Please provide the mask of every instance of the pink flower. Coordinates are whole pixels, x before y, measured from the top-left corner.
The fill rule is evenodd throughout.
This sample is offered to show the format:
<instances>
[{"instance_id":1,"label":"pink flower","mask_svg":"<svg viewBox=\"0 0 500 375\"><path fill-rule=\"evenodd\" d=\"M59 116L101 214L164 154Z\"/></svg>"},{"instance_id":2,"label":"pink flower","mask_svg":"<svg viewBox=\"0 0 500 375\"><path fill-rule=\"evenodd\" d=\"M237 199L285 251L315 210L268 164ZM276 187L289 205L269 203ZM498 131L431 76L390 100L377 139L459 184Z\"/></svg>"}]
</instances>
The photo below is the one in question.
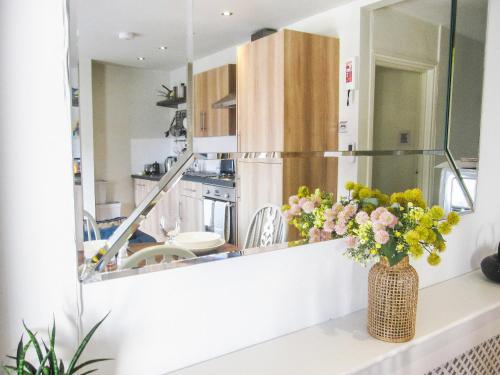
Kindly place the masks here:
<instances>
[{"instance_id":1,"label":"pink flower","mask_svg":"<svg viewBox=\"0 0 500 375\"><path fill-rule=\"evenodd\" d=\"M378 221L374 222L372 227L374 232L381 231L385 231L386 229L386 228L383 224Z\"/></svg>"},{"instance_id":2,"label":"pink flower","mask_svg":"<svg viewBox=\"0 0 500 375\"><path fill-rule=\"evenodd\" d=\"M289 210L288 210L290 214L295 216L300 215L302 210L300 206L297 204L293 204Z\"/></svg>"},{"instance_id":3,"label":"pink flower","mask_svg":"<svg viewBox=\"0 0 500 375\"><path fill-rule=\"evenodd\" d=\"M303 197L304 198L300 198L299 203L298 203L301 208L302 208L305 203L309 201L307 198Z\"/></svg>"},{"instance_id":4,"label":"pink flower","mask_svg":"<svg viewBox=\"0 0 500 375\"><path fill-rule=\"evenodd\" d=\"M353 216L354 216L357 210L357 206L352 204L348 204L348 205L344 207L343 212L346 218L349 219Z\"/></svg>"},{"instance_id":5,"label":"pink flower","mask_svg":"<svg viewBox=\"0 0 500 375\"><path fill-rule=\"evenodd\" d=\"M337 223L339 224L335 225L335 231L339 236L343 236L347 231L347 229L346 225L342 223Z\"/></svg>"},{"instance_id":6,"label":"pink flower","mask_svg":"<svg viewBox=\"0 0 500 375\"><path fill-rule=\"evenodd\" d=\"M335 223L332 221L326 220L323 225L323 229L325 232L332 233L334 231L335 227Z\"/></svg>"},{"instance_id":7,"label":"pink flower","mask_svg":"<svg viewBox=\"0 0 500 375\"><path fill-rule=\"evenodd\" d=\"M383 207L379 207L373 211L370 216L371 220L375 222L378 221L382 213L387 212L387 210Z\"/></svg>"},{"instance_id":8,"label":"pink flower","mask_svg":"<svg viewBox=\"0 0 500 375\"><path fill-rule=\"evenodd\" d=\"M333 221L336 217L337 215L338 214L331 209L329 208L324 211L324 216L327 221Z\"/></svg>"},{"instance_id":9,"label":"pink flower","mask_svg":"<svg viewBox=\"0 0 500 375\"><path fill-rule=\"evenodd\" d=\"M323 230L322 232L321 230L320 239L322 241L326 241L332 239L332 237L331 232L328 232Z\"/></svg>"},{"instance_id":10,"label":"pink flower","mask_svg":"<svg viewBox=\"0 0 500 375\"><path fill-rule=\"evenodd\" d=\"M375 232L375 241L380 244L386 244L389 240L389 235L386 231L382 230L378 230L380 231Z\"/></svg>"},{"instance_id":11,"label":"pink flower","mask_svg":"<svg viewBox=\"0 0 500 375\"><path fill-rule=\"evenodd\" d=\"M314 227L309 230L309 242L314 243L312 242L317 242L321 240L321 231L317 228Z\"/></svg>"},{"instance_id":12,"label":"pink flower","mask_svg":"<svg viewBox=\"0 0 500 375\"><path fill-rule=\"evenodd\" d=\"M389 225L390 228L394 228L397 224L398 222L398 218L394 215L392 215L392 219L393 219L391 223Z\"/></svg>"},{"instance_id":13,"label":"pink flower","mask_svg":"<svg viewBox=\"0 0 500 375\"><path fill-rule=\"evenodd\" d=\"M337 202L332 206L332 210L337 214L342 211L344 207L341 203Z\"/></svg>"},{"instance_id":14,"label":"pink flower","mask_svg":"<svg viewBox=\"0 0 500 375\"><path fill-rule=\"evenodd\" d=\"M312 213L315 207L314 202L310 201L306 201L302 206L303 211L307 214Z\"/></svg>"},{"instance_id":15,"label":"pink flower","mask_svg":"<svg viewBox=\"0 0 500 375\"><path fill-rule=\"evenodd\" d=\"M299 204L299 199L297 195L294 195L289 197L289 202L290 206L294 205Z\"/></svg>"},{"instance_id":16,"label":"pink flower","mask_svg":"<svg viewBox=\"0 0 500 375\"><path fill-rule=\"evenodd\" d=\"M352 236L348 236L346 239L346 243L349 248L353 248L357 246L358 242L357 238Z\"/></svg>"},{"instance_id":17,"label":"pink flower","mask_svg":"<svg viewBox=\"0 0 500 375\"><path fill-rule=\"evenodd\" d=\"M355 220L357 224L362 225L368 222L369 218L368 214L365 212L363 211L361 211L356 215Z\"/></svg>"},{"instance_id":18,"label":"pink flower","mask_svg":"<svg viewBox=\"0 0 500 375\"><path fill-rule=\"evenodd\" d=\"M389 226L390 224L394 222L394 215L388 211L384 211L386 212L382 212L379 217L379 222L385 226Z\"/></svg>"}]
</instances>

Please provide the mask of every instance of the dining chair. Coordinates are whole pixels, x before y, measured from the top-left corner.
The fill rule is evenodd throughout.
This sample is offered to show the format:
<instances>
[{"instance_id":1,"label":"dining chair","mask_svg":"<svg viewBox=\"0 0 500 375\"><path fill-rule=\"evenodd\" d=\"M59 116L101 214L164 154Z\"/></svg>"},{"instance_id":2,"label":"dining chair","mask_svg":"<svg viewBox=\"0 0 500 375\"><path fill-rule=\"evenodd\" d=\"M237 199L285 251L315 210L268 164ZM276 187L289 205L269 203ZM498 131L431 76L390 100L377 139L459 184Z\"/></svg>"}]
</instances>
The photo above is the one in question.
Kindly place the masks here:
<instances>
[{"instance_id":1,"label":"dining chair","mask_svg":"<svg viewBox=\"0 0 500 375\"><path fill-rule=\"evenodd\" d=\"M83 220L84 232L86 235L86 240L89 241L93 239L92 234L94 234L95 240L101 240L101 237L100 230L97 223L95 219L88 211L84 210L83 211Z\"/></svg>"},{"instance_id":2,"label":"dining chair","mask_svg":"<svg viewBox=\"0 0 500 375\"><path fill-rule=\"evenodd\" d=\"M282 213L280 208L274 205L268 204L255 211L246 234L244 245L243 249L258 247L264 247L285 242L288 234L288 228L287 223Z\"/></svg>"},{"instance_id":3,"label":"dining chair","mask_svg":"<svg viewBox=\"0 0 500 375\"><path fill-rule=\"evenodd\" d=\"M145 260L145 264L148 265L159 263L169 262L173 260L184 259L189 259L196 258L196 256L193 252L170 245L159 245L145 248L136 252L132 255L124 259L122 264L120 265L120 269L126 269L136 267ZM156 260L161 256L161 262Z\"/></svg>"}]
</instances>

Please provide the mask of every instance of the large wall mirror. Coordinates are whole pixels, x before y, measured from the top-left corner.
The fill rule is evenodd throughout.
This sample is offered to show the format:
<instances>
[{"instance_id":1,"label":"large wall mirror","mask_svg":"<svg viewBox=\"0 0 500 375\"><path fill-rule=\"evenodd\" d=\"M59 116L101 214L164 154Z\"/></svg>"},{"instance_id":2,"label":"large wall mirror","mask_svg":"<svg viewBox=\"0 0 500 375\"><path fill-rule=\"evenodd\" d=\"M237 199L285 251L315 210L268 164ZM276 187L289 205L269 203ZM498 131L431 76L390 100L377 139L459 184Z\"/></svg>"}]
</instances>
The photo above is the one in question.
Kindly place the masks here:
<instances>
[{"instance_id":1,"label":"large wall mirror","mask_svg":"<svg viewBox=\"0 0 500 375\"><path fill-rule=\"evenodd\" d=\"M135 1L96 1L68 0L70 12L70 79L72 87L73 162L78 234L79 266L82 280L97 280L264 251L316 240L287 224L287 206L301 185L330 193L334 200L346 195L345 183L353 180L388 193L419 187L428 204L440 204L449 212L472 212L477 178L483 64L487 1L420 0L374 3L352 15L332 1L319 0L290 7L287 2L234 3L231 10L219 1L150 1L146 6ZM165 255L164 246L176 248ZM323 233L321 240L332 239Z\"/></svg>"}]
</instances>

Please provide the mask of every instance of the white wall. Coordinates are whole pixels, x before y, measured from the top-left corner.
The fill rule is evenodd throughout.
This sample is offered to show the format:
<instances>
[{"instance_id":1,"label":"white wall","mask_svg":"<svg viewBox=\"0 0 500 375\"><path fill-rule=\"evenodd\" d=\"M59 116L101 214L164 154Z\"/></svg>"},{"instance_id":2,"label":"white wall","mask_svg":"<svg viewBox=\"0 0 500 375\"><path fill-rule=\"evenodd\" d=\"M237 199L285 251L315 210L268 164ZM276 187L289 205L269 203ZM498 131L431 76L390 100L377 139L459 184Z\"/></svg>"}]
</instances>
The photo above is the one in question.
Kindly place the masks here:
<instances>
[{"instance_id":1,"label":"white wall","mask_svg":"<svg viewBox=\"0 0 500 375\"><path fill-rule=\"evenodd\" d=\"M131 174L143 172L144 164L150 164L156 161L162 164L166 157L173 154L174 143L172 139L166 139L163 133L167 130L175 110L156 106L155 102L161 99L156 95L162 84L169 85L167 71L142 69L92 62L93 137L94 171L96 180L108 180L108 201L122 202L122 215L129 215L135 206Z\"/></svg>"},{"instance_id":2,"label":"white wall","mask_svg":"<svg viewBox=\"0 0 500 375\"><path fill-rule=\"evenodd\" d=\"M59 354L68 355L64 348L76 345L76 264L73 195L70 104L70 93L64 80L66 55L64 50L63 1L44 2L29 0L10 1L0 0L0 7L0 103L0 296L0 353L2 362L7 354L13 354L22 331L22 318L43 337L54 313L58 326Z\"/></svg>"},{"instance_id":3,"label":"white wall","mask_svg":"<svg viewBox=\"0 0 500 375\"><path fill-rule=\"evenodd\" d=\"M342 314L363 305L366 297L366 272L342 258L339 246L333 242L162 272L84 286L86 329L111 308L112 314L99 332L88 353L115 357L116 361L103 368L105 374L156 374L218 355ZM0 353L12 352L20 333L20 319L25 318L36 328L46 327L53 311L59 322L59 331L65 343L74 342L72 323L75 319L75 271L70 135L69 97L63 98L62 3L30 0L8 1L0 2L0 40L3 58L0 62L1 103L0 178L7 183L0 184L0 233L2 240L0 251ZM422 286L445 280L475 268L483 255L492 252L496 241L500 240L500 198L496 190L500 183L497 162L500 155L497 145L500 134L497 120L500 115L497 99L500 95L500 51L493 36L500 34L500 0L491 0L486 59L482 125L479 193L476 213L466 216L452 237L440 268L429 268L423 260L417 264ZM358 19L359 6L367 3L357 1L339 11ZM26 86L38 100L26 110ZM33 167L31 175L18 168L20 162ZM42 217L35 225L26 226L26 218ZM360 22L355 22L342 33L354 32ZM33 56L37 57L37 67L33 69ZM53 222L58 224L56 237Z\"/></svg>"}]
</instances>

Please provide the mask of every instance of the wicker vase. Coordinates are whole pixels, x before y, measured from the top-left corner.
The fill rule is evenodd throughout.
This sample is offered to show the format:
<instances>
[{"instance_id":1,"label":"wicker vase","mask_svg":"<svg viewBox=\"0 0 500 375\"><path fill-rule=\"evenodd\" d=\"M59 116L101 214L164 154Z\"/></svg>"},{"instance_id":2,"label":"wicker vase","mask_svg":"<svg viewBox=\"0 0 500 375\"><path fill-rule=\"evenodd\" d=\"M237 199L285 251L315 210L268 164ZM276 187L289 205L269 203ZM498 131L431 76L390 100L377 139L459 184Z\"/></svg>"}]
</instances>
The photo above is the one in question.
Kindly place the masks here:
<instances>
[{"instance_id":1,"label":"wicker vase","mask_svg":"<svg viewBox=\"0 0 500 375\"><path fill-rule=\"evenodd\" d=\"M409 341L414 337L415 333L416 312L418 293L418 274L410 264L407 256L397 264L391 267L386 259L382 258L380 262L374 265L369 272L369 288L368 292L369 296L368 307L368 332L374 337L384 341L396 343Z\"/></svg>"}]
</instances>

